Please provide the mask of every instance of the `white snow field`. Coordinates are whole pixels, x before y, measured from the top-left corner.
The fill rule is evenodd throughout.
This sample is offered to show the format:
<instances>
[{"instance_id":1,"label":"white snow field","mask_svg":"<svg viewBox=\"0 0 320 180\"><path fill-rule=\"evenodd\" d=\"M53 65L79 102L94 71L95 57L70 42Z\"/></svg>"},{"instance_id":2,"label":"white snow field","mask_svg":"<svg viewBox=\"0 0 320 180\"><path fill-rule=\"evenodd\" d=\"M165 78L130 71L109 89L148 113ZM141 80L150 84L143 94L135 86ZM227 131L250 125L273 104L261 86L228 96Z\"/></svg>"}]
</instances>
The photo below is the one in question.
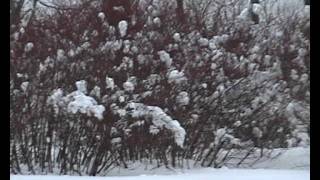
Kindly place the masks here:
<instances>
[{"instance_id":1,"label":"white snow field","mask_svg":"<svg viewBox=\"0 0 320 180\"><path fill-rule=\"evenodd\" d=\"M185 171L184 173L180 173L171 175L151 175L129 176L96 177L74 176L25 176L13 175L9 178L12 180L309 180L310 178L308 170L273 170L257 169L253 170L243 169L221 169L203 168L205 169L191 170Z\"/></svg>"}]
</instances>

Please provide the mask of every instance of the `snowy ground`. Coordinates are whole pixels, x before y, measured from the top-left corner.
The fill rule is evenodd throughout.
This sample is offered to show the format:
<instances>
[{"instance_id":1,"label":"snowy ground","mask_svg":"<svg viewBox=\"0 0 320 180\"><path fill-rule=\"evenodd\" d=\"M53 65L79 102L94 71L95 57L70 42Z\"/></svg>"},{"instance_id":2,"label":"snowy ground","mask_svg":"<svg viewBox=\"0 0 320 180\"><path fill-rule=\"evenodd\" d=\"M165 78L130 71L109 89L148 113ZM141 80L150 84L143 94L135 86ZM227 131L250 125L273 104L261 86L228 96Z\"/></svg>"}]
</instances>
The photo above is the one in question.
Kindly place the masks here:
<instances>
[{"instance_id":1,"label":"snowy ground","mask_svg":"<svg viewBox=\"0 0 320 180\"><path fill-rule=\"evenodd\" d=\"M295 148L291 148L287 150L283 149L275 149L271 156L273 156L273 158L269 159L265 159L260 161L254 165L253 164L252 168L263 169L303 169L305 170L310 169L310 147L297 147Z\"/></svg>"},{"instance_id":2,"label":"snowy ground","mask_svg":"<svg viewBox=\"0 0 320 180\"><path fill-rule=\"evenodd\" d=\"M309 170L270 170L258 169L254 170L236 169L216 169L206 168L204 169L192 170L186 171L182 173L171 175L143 175L137 176L99 177L88 177L66 176L17 176L15 175L10 177L11 180L151 180L149 179L156 180L272 180L309 180Z\"/></svg>"},{"instance_id":3,"label":"snowy ground","mask_svg":"<svg viewBox=\"0 0 320 180\"><path fill-rule=\"evenodd\" d=\"M242 169L229 169L224 167L220 169L206 168L180 169L169 169L164 167L156 168L154 166L145 164L137 163L132 164L129 169L115 168L109 171L106 177L64 176L55 176L51 175L45 176L11 175L11 180L77 180L75 179L84 180L161 180L272 180L310 180L310 147L298 147L296 148L291 148L287 150L283 149L275 149L272 154L273 158L260 160L253 166Z\"/></svg>"}]
</instances>

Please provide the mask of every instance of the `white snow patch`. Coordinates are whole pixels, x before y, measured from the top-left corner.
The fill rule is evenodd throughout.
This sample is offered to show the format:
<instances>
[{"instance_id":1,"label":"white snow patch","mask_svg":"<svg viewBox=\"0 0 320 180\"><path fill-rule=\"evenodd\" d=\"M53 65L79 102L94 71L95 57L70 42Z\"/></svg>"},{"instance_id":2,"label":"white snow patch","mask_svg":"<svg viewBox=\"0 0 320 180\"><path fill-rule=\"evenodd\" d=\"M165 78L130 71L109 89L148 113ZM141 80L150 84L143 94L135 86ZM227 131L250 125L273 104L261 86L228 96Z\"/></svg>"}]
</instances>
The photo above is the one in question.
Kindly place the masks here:
<instances>
[{"instance_id":1,"label":"white snow patch","mask_svg":"<svg viewBox=\"0 0 320 180\"><path fill-rule=\"evenodd\" d=\"M200 38L198 41L198 42L201 47L205 47L209 45L209 40L206 38Z\"/></svg>"},{"instance_id":2,"label":"white snow patch","mask_svg":"<svg viewBox=\"0 0 320 180\"><path fill-rule=\"evenodd\" d=\"M19 31L22 35L23 34L25 33L25 30L22 26Z\"/></svg>"},{"instance_id":3,"label":"white snow patch","mask_svg":"<svg viewBox=\"0 0 320 180\"><path fill-rule=\"evenodd\" d=\"M66 59L65 52L64 50L60 49L58 49L57 52L57 59L58 61L62 61Z\"/></svg>"},{"instance_id":4,"label":"white snow patch","mask_svg":"<svg viewBox=\"0 0 320 180\"><path fill-rule=\"evenodd\" d=\"M27 92L26 91L29 85L29 82L28 81L21 83L21 86L20 86L23 92Z\"/></svg>"},{"instance_id":5,"label":"white snow patch","mask_svg":"<svg viewBox=\"0 0 320 180\"><path fill-rule=\"evenodd\" d=\"M100 120L104 119L103 118L103 112L105 111L105 107L101 105L97 105L97 102L91 97L87 96L81 92L79 91L74 91L74 92L66 96L66 99L74 99L68 103L67 110L69 112L75 114L78 112L83 113L81 114L86 114L89 116L94 116Z\"/></svg>"},{"instance_id":6,"label":"white snow patch","mask_svg":"<svg viewBox=\"0 0 320 180\"><path fill-rule=\"evenodd\" d=\"M90 93L90 96L96 96L98 98L102 97L101 96L101 88L99 86L95 86Z\"/></svg>"},{"instance_id":7,"label":"white snow patch","mask_svg":"<svg viewBox=\"0 0 320 180\"><path fill-rule=\"evenodd\" d=\"M106 83L106 88L109 89L113 90L115 86L113 78L109 78L111 77L106 76L106 81L105 79Z\"/></svg>"},{"instance_id":8,"label":"white snow patch","mask_svg":"<svg viewBox=\"0 0 320 180\"><path fill-rule=\"evenodd\" d=\"M60 104L58 103L62 102L63 94L63 93L62 89L57 89L53 91L52 95L48 97L47 102L47 104L51 105L52 106L53 106L55 113L56 114L60 113L59 112L59 108Z\"/></svg>"},{"instance_id":9,"label":"white snow patch","mask_svg":"<svg viewBox=\"0 0 320 180\"><path fill-rule=\"evenodd\" d=\"M187 92L183 91L179 93L176 98L176 101L178 104L183 106L188 105L190 100L189 95Z\"/></svg>"},{"instance_id":10,"label":"white snow patch","mask_svg":"<svg viewBox=\"0 0 320 180\"><path fill-rule=\"evenodd\" d=\"M121 142L121 138L119 137L115 138L114 137L111 141L112 144L116 144Z\"/></svg>"},{"instance_id":11,"label":"white snow patch","mask_svg":"<svg viewBox=\"0 0 320 180\"><path fill-rule=\"evenodd\" d=\"M187 80L186 77L185 77L183 72L179 72L178 70L173 70L169 72L167 76L168 76L168 82L170 83L174 83L178 84L182 82Z\"/></svg>"},{"instance_id":12,"label":"white snow patch","mask_svg":"<svg viewBox=\"0 0 320 180\"><path fill-rule=\"evenodd\" d=\"M133 83L128 81L127 81L123 83L123 87L125 91L131 92L134 91L135 88Z\"/></svg>"},{"instance_id":13,"label":"white snow patch","mask_svg":"<svg viewBox=\"0 0 320 180\"><path fill-rule=\"evenodd\" d=\"M101 120L103 119L103 112L105 111L105 107L102 105L98 105L98 104L93 97L87 96L82 92L78 90L71 93L65 96L63 96L63 91L60 89L58 89L53 91L52 95L48 97L47 102L47 104L53 106L54 110L56 114L62 109L69 113L75 114L79 112L83 114L85 114L89 116L93 116Z\"/></svg>"},{"instance_id":14,"label":"white snow patch","mask_svg":"<svg viewBox=\"0 0 320 180\"><path fill-rule=\"evenodd\" d=\"M170 54L163 50L161 51L159 51L158 54L160 57L161 62L164 62L168 68L171 67L172 61L172 57L171 59Z\"/></svg>"},{"instance_id":15,"label":"white snow patch","mask_svg":"<svg viewBox=\"0 0 320 180\"><path fill-rule=\"evenodd\" d=\"M98 13L98 18L100 18L102 20L106 19L105 18L105 14L103 12L99 12L101 13Z\"/></svg>"},{"instance_id":16,"label":"white snow patch","mask_svg":"<svg viewBox=\"0 0 320 180\"><path fill-rule=\"evenodd\" d=\"M155 17L153 20L153 23L158 27L162 26L161 25L161 21L159 17Z\"/></svg>"},{"instance_id":17,"label":"white snow patch","mask_svg":"<svg viewBox=\"0 0 320 180\"><path fill-rule=\"evenodd\" d=\"M119 22L118 26L120 33L121 37L124 37L126 35L127 31L128 25L127 21L123 20Z\"/></svg>"},{"instance_id":18,"label":"white snow patch","mask_svg":"<svg viewBox=\"0 0 320 180\"><path fill-rule=\"evenodd\" d=\"M28 42L25 46L24 50L25 52L29 52L33 49L34 45L32 42Z\"/></svg>"},{"instance_id":19,"label":"white snow patch","mask_svg":"<svg viewBox=\"0 0 320 180\"><path fill-rule=\"evenodd\" d=\"M263 134L263 133L258 127L254 127L252 131L253 135L258 138L261 138Z\"/></svg>"},{"instance_id":20,"label":"white snow patch","mask_svg":"<svg viewBox=\"0 0 320 180\"><path fill-rule=\"evenodd\" d=\"M82 81L78 81L74 84L76 84L77 90L85 94L87 94L87 82L84 80L80 80Z\"/></svg>"},{"instance_id":21,"label":"white snow patch","mask_svg":"<svg viewBox=\"0 0 320 180\"><path fill-rule=\"evenodd\" d=\"M181 37L179 33L175 33L173 36L173 39L177 42L181 41Z\"/></svg>"}]
</instances>

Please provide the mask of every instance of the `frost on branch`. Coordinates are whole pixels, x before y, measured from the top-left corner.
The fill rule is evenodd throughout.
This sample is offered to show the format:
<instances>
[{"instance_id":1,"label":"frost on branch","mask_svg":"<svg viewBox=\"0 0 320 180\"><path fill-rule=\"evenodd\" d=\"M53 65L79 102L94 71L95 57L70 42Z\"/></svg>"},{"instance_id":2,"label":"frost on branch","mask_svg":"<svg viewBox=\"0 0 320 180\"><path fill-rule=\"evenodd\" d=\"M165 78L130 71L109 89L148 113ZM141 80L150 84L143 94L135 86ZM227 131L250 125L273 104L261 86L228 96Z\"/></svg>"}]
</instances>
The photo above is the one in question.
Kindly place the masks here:
<instances>
[{"instance_id":1,"label":"frost on branch","mask_svg":"<svg viewBox=\"0 0 320 180\"><path fill-rule=\"evenodd\" d=\"M150 133L155 134L158 132L156 129L161 129L164 125L164 127L172 132L173 132L174 136L175 142L178 146L183 147L183 145L185 138L186 132L185 130L180 124L177 120L174 120L169 116L160 108L156 106L148 106L140 103L136 103L132 102L127 105L127 109L129 110L132 117L137 118L150 118L153 124L153 125L150 129Z\"/></svg>"}]
</instances>

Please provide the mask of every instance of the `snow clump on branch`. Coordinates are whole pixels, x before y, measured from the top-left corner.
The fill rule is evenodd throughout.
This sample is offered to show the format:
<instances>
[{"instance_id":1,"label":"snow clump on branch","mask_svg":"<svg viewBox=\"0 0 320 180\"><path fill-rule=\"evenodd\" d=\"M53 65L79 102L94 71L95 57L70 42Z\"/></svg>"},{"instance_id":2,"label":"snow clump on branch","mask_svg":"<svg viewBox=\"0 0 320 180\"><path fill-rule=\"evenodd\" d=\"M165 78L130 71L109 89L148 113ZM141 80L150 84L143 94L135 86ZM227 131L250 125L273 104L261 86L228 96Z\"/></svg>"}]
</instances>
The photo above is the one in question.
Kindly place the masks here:
<instances>
[{"instance_id":1,"label":"snow clump on branch","mask_svg":"<svg viewBox=\"0 0 320 180\"><path fill-rule=\"evenodd\" d=\"M150 118L152 121L153 125L151 129L150 128L152 134L159 131L155 131L155 128L162 129L160 128L164 127L172 132L173 132L174 136L175 142L178 146L183 147L184 139L185 141L186 132L185 130L180 124L177 120L174 120L169 116L160 108L156 106L148 106L141 103L136 103L132 102L127 105L127 108L133 118Z\"/></svg>"}]
</instances>

